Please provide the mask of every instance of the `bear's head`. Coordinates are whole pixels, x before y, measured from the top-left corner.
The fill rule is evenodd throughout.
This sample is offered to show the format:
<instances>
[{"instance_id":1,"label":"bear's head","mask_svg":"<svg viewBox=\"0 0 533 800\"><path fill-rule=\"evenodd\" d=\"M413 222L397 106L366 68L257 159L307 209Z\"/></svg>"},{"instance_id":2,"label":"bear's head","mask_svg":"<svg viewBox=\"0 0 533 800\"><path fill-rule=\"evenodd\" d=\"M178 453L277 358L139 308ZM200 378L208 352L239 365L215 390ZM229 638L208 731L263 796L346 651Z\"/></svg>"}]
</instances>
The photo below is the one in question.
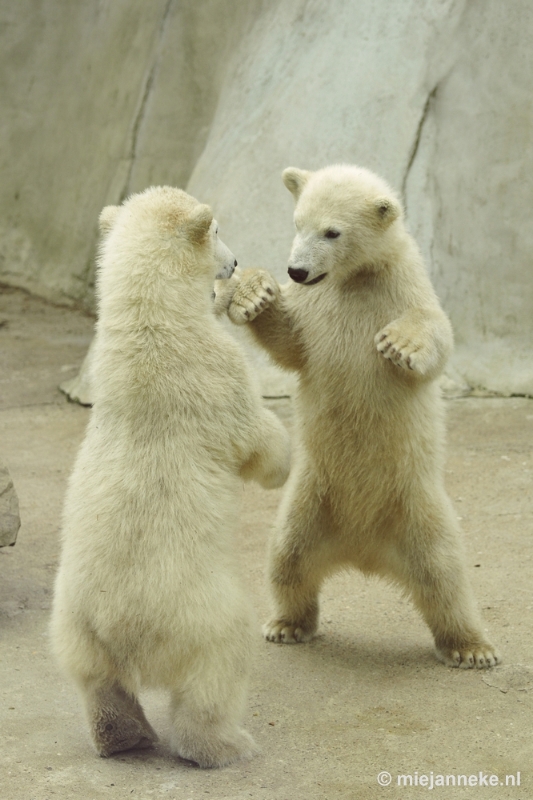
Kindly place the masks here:
<instances>
[{"instance_id":1,"label":"bear's head","mask_svg":"<svg viewBox=\"0 0 533 800\"><path fill-rule=\"evenodd\" d=\"M354 273L379 270L394 252L394 242L403 230L401 204L387 184L368 170L351 165L339 164L313 172L290 167L283 172L283 181L296 200L294 219L296 232L290 256L288 270L291 279L306 286L313 286L324 281L346 282Z\"/></svg>"},{"instance_id":2,"label":"bear's head","mask_svg":"<svg viewBox=\"0 0 533 800\"><path fill-rule=\"evenodd\" d=\"M106 253L112 253L114 263L127 262L130 274L138 272L166 274L170 276L206 276L211 283L216 278L230 278L236 265L235 257L218 237L218 225L209 206L202 204L182 190L167 186L156 186L131 196L120 206L105 206L99 217L100 229L103 235L101 264L106 261Z\"/></svg>"}]
</instances>

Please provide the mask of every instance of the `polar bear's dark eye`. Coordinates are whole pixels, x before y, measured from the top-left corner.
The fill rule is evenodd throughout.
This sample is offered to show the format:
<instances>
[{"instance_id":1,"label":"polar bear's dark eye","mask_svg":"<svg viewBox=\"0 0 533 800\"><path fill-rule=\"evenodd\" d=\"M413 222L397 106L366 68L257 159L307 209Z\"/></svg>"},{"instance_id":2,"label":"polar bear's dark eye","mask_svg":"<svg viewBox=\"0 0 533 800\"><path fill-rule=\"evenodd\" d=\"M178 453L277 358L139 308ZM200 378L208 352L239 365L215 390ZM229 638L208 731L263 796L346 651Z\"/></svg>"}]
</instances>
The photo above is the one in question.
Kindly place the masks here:
<instances>
[{"instance_id":1,"label":"polar bear's dark eye","mask_svg":"<svg viewBox=\"0 0 533 800\"><path fill-rule=\"evenodd\" d=\"M325 237L329 239L334 239L339 237L340 236L340 232L333 229L328 229L325 233Z\"/></svg>"}]
</instances>

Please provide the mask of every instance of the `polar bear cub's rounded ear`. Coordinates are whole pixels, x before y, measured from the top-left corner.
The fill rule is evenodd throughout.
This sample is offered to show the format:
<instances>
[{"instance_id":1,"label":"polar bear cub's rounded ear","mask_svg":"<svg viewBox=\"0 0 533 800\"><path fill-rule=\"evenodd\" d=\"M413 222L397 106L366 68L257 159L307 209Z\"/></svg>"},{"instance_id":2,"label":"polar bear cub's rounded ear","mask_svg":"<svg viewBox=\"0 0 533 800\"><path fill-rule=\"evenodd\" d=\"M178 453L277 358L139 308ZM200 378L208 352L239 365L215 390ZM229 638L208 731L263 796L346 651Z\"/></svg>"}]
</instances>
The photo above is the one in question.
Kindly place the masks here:
<instances>
[{"instance_id":1,"label":"polar bear cub's rounded ear","mask_svg":"<svg viewBox=\"0 0 533 800\"><path fill-rule=\"evenodd\" d=\"M186 225L188 235L191 240L197 243L201 243L206 237L210 228L213 218L213 214L211 208L207 205L203 204L199 204L192 212L187 220Z\"/></svg>"},{"instance_id":2,"label":"polar bear cub's rounded ear","mask_svg":"<svg viewBox=\"0 0 533 800\"><path fill-rule=\"evenodd\" d=\"M396 199L389 196L375 198L373 204L377 214L378 220L384 227L388 227L391 223L401 215L401 207L399 203Z\"/></svg>"},{"instance_id":3,"label":"polar bear cub's rounded ear","mask_svg":"<svg viewBox=\"0 0 533 800\"><path fill-rule=\"evenodd\" d=\"M311 176L311 172L292 167L289 167L284 170L282 174L282 179L286 187L293 195L297 200L306 184Z\"/></svg>"},{"instance_id":4,"label":"polar bear cub's rounded ear","mask_svg":"<svg viewBox=\"0 0 533 800\"><path fill-rule=\"evenodd\" d=\"M104 207L100 214L99 219L99 228L102 233L107 233L111 230L113 226L119 210L119 206L110 205L105 207Z\"/></svg>"}]
</instances>

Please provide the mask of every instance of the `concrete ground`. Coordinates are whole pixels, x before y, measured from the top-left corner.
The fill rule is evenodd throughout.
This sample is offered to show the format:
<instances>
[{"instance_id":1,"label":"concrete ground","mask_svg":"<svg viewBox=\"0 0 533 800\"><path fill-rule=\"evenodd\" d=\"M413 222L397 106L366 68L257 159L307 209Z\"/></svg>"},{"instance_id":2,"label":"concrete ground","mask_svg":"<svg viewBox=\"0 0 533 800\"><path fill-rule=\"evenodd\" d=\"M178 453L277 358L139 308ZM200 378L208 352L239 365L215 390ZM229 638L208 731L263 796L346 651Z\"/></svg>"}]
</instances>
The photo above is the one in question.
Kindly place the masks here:
<instances>
[{"instance_id":1,"label":"concrete ground","mask_svg":"<svg viewBox=\"0 0 533 800\"><path fill-rule=\"evenodd\" d=\"M533 799L533 763L531 737L533 679L531 525L533 514L533 401L526 399L471 398L448 401L449 439L446 480L464 529L469 570L488 630L504 656L504 665L489 672L453 670L435 660L430 633L410 605L392 588L354 573L339 575L324 586L320 634L309 645L272 645L261 640L258 622L258 647L245 723L262 749L254 760L217 771L203 771L169 755L165 697L152 692L143 697L147 716L162 737L154 751L125 754L105 760L94 755L75 693L49 654L47 630L54 572L58 563L60 516L66 481L90 411L69 403L56 386L76 373L91 337L93 320L77 311L53 307L19 292L4 290L0 297L0 460L8 466L19 496L22 524L16 547L0 550L0 720L0 800L99 800L103 798L251 798L255 800L417 798L426 795L433 772L433 795L451 800L469 797L527 800ZM249 485L244 489L242 520L238 536L243 568L259 622L267 616L269 604L264 574L266 544L280 494ZM440 775L469 778L471 785L439 788ZM291 409L287 400L270 403L290 425Z\"/></svg>"}]
</instances>

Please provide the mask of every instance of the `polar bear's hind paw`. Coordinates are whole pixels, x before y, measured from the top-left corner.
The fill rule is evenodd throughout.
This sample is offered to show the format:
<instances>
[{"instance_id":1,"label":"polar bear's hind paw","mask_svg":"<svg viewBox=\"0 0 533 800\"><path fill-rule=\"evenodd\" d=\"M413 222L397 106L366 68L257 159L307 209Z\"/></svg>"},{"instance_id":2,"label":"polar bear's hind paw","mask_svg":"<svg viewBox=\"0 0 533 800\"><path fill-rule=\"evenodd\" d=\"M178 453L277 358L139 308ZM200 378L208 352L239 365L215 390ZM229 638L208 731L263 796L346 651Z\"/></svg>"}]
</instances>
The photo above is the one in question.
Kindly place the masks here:
<instances>
[{"instance_id":1,"label":"polar bear's hind paw","mask_svg":"<svg viewBox=\"0 0 533 800\"><path fill-rule=\"evenodd\" d=\"M309 641L314 635L314 630L307 630L302 626L297 623L291 624L286 621L274 619L267 623L263 627L263 633L266 640L271 642L291 644L294 643L303 643Z\"/></svg>"},{"instance_id":2,"label":"polar bear's hind paw","mask_svg":"<svg viewBox=\"0 0 533 800\"><path fill-rule=\"evenodd\" d=\"M439 659L448 666L457 667L463 669L486 669L501 664L502 659L498 652L488 643L481 644L467 645L455 648L453 647L443 647L437 648L437 655Z\"/></svg>"},{"instance_id":3,"label":"polar bear's hind paw","mask_svg":"<svg viewBox=\"0 0 533 800\"><path fill-rule=\"evenodd\" d=\"M206 733L202 736L191 734L173 742L172 750L180 757L195 763L204 769L224 767L238 761L251 759L258 754L259 749L248 732L239 728L221 735L216 729Z\"/></svg>"}]
</instances>

